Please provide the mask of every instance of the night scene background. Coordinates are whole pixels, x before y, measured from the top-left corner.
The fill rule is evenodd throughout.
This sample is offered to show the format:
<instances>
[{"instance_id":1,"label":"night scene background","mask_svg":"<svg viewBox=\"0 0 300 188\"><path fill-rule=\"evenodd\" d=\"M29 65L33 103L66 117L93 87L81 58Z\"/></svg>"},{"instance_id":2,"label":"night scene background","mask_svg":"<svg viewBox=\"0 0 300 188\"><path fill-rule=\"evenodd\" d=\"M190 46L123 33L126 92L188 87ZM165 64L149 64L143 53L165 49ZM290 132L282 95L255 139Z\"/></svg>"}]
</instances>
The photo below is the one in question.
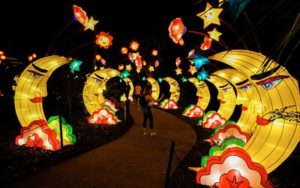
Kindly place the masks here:
<instances>
[{"instance_id":1,"label":"night scene background","mask_svg":"<svg viewBox=\"0 0 300 188\"><path fill-rule=\"evenodd\" d=\"M11 163L11 170L5 170L7 183L24 178L24 174L36 173L43 169L42 165L50 166L58 161L52 161L48 164L41 162L36 164L36 170L25 172L18 168L14 167L13 161L9 160L10 156L17 153L23 156L28 157L24 148L19 152L13 144L14 136L19 133L21 127L15 114L12 85L15 85L14 77L20 74L31 62L27 58L34 53L39 58L50 55L58 55L75 58L84 61L76 78L70 74L69 67L65 66L55 72L48 82L48 95L44 102L44 109L46 116L56 115L57 111L57 96L67 99L71 98L72 108L66 101L61 104L62 114L70 117L69 122L84 122L79 116L85 116L81 95L86 75L94 71L94 65L113 68L117 69L120 64L130 64L130 61L126 55L121 54L121 47L128 47L133 40L139 42L139 52L143 59L150 65L154 66L155 60L159 60L160 64L151 74L146 68L141 75L133 74L133 82L139 82L145 76L161 77L170 76L180 80L182 76L187 78L191 76L187 58L189 52L193 49L197 49L203 41L203 33L216 27L222 34L221 39L224 45L213 42L210 50L204 52L207 56L226 50L223 46L233 49L246 49L259 52L272 58L285 67L291 75L299 81L300 77L299 51L300 5L299 0L279 0L271 1L249 0L244 10L242 6L224 9L220 16L222 25L210 25L204 31L202 19L195 15L204 10L207 0L187 0L181 1L159 0L144 1L88 0L48 0L36 1L30 0L24 1L9 0L0 3L0 21L1 25L0 34L0 51L4 52L7 59L0 62L0 89L1 93L0 116L2 120L1 127L1 150L0 155ZM168 28L171 21L178 17L182 18L187 31L183 36L184 47L174 43L169 36ZM282 172L276 171L272 179L275 187L299 187L297 178L291 176L288 167L282 167ZM89 16L99 21L95 26L94 31L90 30L84 31L84 27L75 20L72 6L75 4L83 8ZM95 38L101 31L108 32L113 38L112 45L108 49L100 48L96 43ZM195 90L190 83L182 87L182 95L188 96L178 104L186 105L198 99L194 96ZM63 160L90 150L86 145L91 138L87 137L86 142L79 142L84 149L67 151L71 154L65 155L62 151L59 155ZM178 76L175 71L176 67L175 62L177 57L182 57L182 75ZM111 137L117 137L126 133L128 127L112 130ZM223 65L204 67L210 73L227 67ZM43 159L49 159L53 154L32 150ZM98 54L107 61L104 66L94 58ZM298 161L293 170L299 165L299 147L293 159ZM168 95L169 86L163 83L160 88ZM103 144L112 140L111 138L104 140L100 140L95 146L99 147ZM99 132L104 130L83 130L82 137L94 131ZM218 103L211 102L209 108L218 109ZM233 117L234 121L238 119L240 111L235 111ZM158 57L153 57L151 53L153 49L158 50ZM219 0L208 1L214 6L218 5ZM183 182L189 182L194 176L189 175ZM217 97L217 91L212 87L212 96ZM195 182L185 187L198 187ZM241 11L240 15L234 17L233 12ZM288 173L293 182L288 184ZM23 168L33 165L29 161ZM224 2L234 3L234 0L225 0ZM0 167L8 168L3 162ZM179 171L177 176L181 176L183 172ZM203 134L196 128L197 134ZM119 87L124 92L123 84ZM100 134L106 135L107 130ZM191 157L186 159L195 160ZM284 177L280 178L284 172ZM10 174L19 174L14 176Z\"/></svg>"}]
</instances>

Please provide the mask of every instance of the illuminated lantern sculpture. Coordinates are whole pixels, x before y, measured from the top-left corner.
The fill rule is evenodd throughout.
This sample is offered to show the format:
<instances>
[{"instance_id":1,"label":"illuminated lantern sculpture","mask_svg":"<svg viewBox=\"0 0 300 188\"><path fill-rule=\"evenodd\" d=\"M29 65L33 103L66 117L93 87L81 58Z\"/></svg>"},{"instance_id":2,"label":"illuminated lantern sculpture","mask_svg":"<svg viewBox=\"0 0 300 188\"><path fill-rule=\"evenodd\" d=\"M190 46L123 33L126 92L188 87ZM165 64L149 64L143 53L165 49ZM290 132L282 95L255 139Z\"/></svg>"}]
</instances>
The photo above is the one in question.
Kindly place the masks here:
<instances>
[{"instance_id":1,"label":"illuminated lantern sculpture","mask_svg":"<svg viewBox=\"0 0 300 188\"><path fill-rule=\"evenodd\" d=\"M205 167L209 158L213 156L221 156L226 150L230 148L237 147L242 148L245 144L246 143L237 138L231 137L232 138L227 138L219 145L214 145L210 148L208 156L202 156L201 159L201 166L204 167Z\"/></svg>"},{"instance_id":2,"label":"illuminated lantern sculpture","mask_svg":"<svg viewBox=\"0 0 300 188\"><path fill-rule=\"evenodd\" d=\"M204 39L203 43L201 43L200 48L202 50L206 50L210 49L212 41L213 40L209 37L205 36Z\"/></svg>"},{"instance_id":3,"label":"illuminated lantern sculpture","mask_svg":"<svg viewBox=\"0 0 300 188\"><path fill-rule=\"evenodd\" d=\"M204 29L211 24L221 25L220 24L219 17L220 13L224 10L221 8L212 8L212 6L208 3L207 2L206 7L204 11L197 14L198 17L202 18L204 23L203 28Z\"/></svg>"},{"instance_id":4,"label":"illuminated lantern sculpture","mask_svg":"<svg viewBox=\"0 0 300 188\"><path fill-rule=\"evenodd\" d=\"M112 78L120 75L120 72L114 69L110 68L107 68L102 70L98 70L92 73L88 78L84 86L83 93L82 95L85 106L88 112L91 114L98 110L104 102L106 100L105 99L102 92L106 90L106 82L110 79Z\"/></svg>"},{"instance_id":5,"label":"illuminated lantern sculpture","mask_svg":"<svg viewBox=\"0 0 300 188\"><path fill-rule=\"evenodd\" d=\"M265 187L268 188L272 187L271 183L268 180L268 175L266 171L263 166L258 163L254 162L248 154L241 148L235 147L227 149L221 156L213 156L209 158L207 162L206 167L201 168L197 171L196 180L197 184L207 185L211 187L233 187L239 185L239 187L250 187L261 188Z\"/></svg>"},{"instance_id":6,"label":"illuminated lantern sculpture","mask_svg":"<svg viewBox=\"0 0 300 188\"><path fill-rule=\"evenodd\" d=\"M191 105L186 108L185 109L182 114L187 117L194 118L201 118L203 116L204 112L203 108L202 110L200 106L195 105Z\"/></svg>"},{"instance_id":7,"label":"illuminated lantern sculpture","mask_svg":"<svg viewBox=\"0 0 300 188\"><path fill-rule=\"evenodd\" d=\"M139 48L139 43L136 41L132 41L130 44L130 49L134 51L137 51Z\"/></svg>"},{"instance_id":8,"label":"illuminated lantern sculpture","mask_svg":"<svg viewBox=\"0 0 300 188\"><path fill-rule=\"evenodd\" d=\"M211 145L215 144L219 145L222 144L225 139L235 137L233 138L237 138L241 140L245 143L247 143L250 138L249 134L245 132L242 131L239 126L238 126L234 124L226 124L224 127L224 125L219 127L216 129L214 129L218 131L210 138L210 143Z\"/></svg>"},{"instance_id":9,"label":"illuminated lantern sculpture","mask_svg":"<svg viewBox=\"0 0 300 188\"><path fill-rule=\"evenodd\" d=\"M252 160L263 165L268 173L272 172L286 160L296 147L300 139L299 113L300 103L299 89L298 82L290 75L286 69L273 60L260 53L247 50L231 50L227 51L221 52L210 57L210 59L227 64L231 66L246 75L252 85L258 92L260 100L261 105L256 106L262 110L260 114L256 115L258 125L249 141L248 141L244 147L245 151L248 153Z\"/></svg>"},{"instance_id":10,"label":"illuminated lantern sculpture","mask_svg":"<svg viewBox=\"0 0 300 188\"><path fill-rule=\"evenodd\" d=\"M222 71L215 72L214 74L226 79L227 80L235 87L237 94L236 103L237 105L241 105L241 114L236 124L244 131L245 131L251 134L254 130L257 124L256 121L256 116L257 114L262 112L262 109L258 106L262 106L260 102L259 96L257 91L256 89L251 86L253 86L249 79L248 79L246 75L235 69L222 69Z\"/></svg>"},{"instance_id":11,"label":"illuminated lantern sculpture","mask_svg":"<svg viewBox=\"0 0 300 188\"><path fill-rule=\"evenodd\" d=\"M218 91L218 95L217 97L220 102L220 105L218 110L218 114L227 120L230 119L230 118L233 113L234 109L236 105L236 96L233 88L230 83L226 80L218 76L214 76L216 75L214 73L210 75L210 76L207 80L213 84L214 84ZM222 70L218 70L221 72L222 72Z\"/></svg>"},{"instance_id":12,"label":"illuminated lantern sculpture","mask_svg":"<svg viewBox=\"0 0 300 188\"><path fill-rule=\"evenodd\" d=\"M73 5L73 10L74 16L77 21L83 25L85 25L88 21L88 17L86 13L86 11L85 11L80 7L76 5Z\"/></svg>"},{"instance_id":13,"label":"illuminated lantern sculpture","mask_svg":"<svg viewBox=\"0 0 300 188\"><path fill-rule=\"evenodd\" d=\"M169 26L168 28L169 34L169 36L175 44L180 44L182 46L184 45L184 41L183 41L182 37L185 33L187 30L185 26L182 21L182 19L178 17L173 20L172 21Z\"/></svg>"},{"instance_id":14,"label":"illuminated lantern sculpture","mask_svg":"<svg viewBox=\"0 0 300 188\"><path fill-rule=\"evenodd\" d=\"M97 35L96 36L96 44L100 46L100 48L108 49L112 44L113 37L109 34L109 33L101 32Z\"/></svg>"},{"instance_id":15,"label":"illuminated lantern sculpture","mask_svg":"<svg viewBox=\"0 0 300 188\"><path fill-rule=\"evenodd\" d=\"M63 135L63 145L73 145L76 141L76 137L73 133L73 129L71 125L67 123L65 119L62 116L61 119L61 123ZM51 129L55 131L57 136L56 135L57 140L61 141L60 140L60 133L59 116L51 116L48 120L48 125Z\"/></svg>"},{"instance_id":16,"label":"illuminated lantern sculpture","mask_svg":"<svg viewBox=\"0 0 300 188\"><path fill-rule=\"evenodd\" d=\"M174 79L170 77L164 77L163 80L164 80L169 84L170 90L169 88L170 96L169 100L174 101L176 103L178 102L180 95L180 88L178 82Z\"/></svg>"},{"instance_id":17,"label":"illuminated lantern sculpture","mask_svg":"<svg viewBox=\"0 0 300 188\"><path fill-rule=\"evenodd\" d=\"M215 129L215 128L223 125L226 121L226 119L224 118L218 113L214 111L210 111L206 113L203 117L203 119L200 119L198 123L198 125L202 125L203 128L210 128Z\"/></svg>"},{"instance_id":18,"label":"illuminated lantern sculpture","mask_svg":"<svg viewBox=\"0 0 300 188\"><path fill-rule=\"evenodd\" d=\"M105 103L104 102L101 106L98 111L93 112L89 118L88 117L88 122L92 124L99 125L117 125L120 120L118 118L115 113L116 111L110 106L116 107L113 105L108 103L112 103L110 102L112 101Z\"/></svg>"},{"instance_id":19,"label":"illuminated lantern sculpture","mask_svg":"<svg viewBox=\"0 0 300 188\"><path fill-rule=\"evenodd\" d=\"M177 103L173 101L168 99L165 99L161 101L159 107L165 109L178 109L178 107Z\"/></svg>"},{"instance_id":20,"label":"illuminated lantern sculpture","mask_svg":"<svg viewBox=\"0 0 300 188\"><path fill-rule=\"evenodd\" d=\"M16 145L31 147L39 147L46 150L59 150L61 146L60 142L57 138L57 133L49 127L46 121L44 120L33 120L27 127L23 127L21 130L21 134L20 135L16 137L15 142Z\"/></svg>"},{"instance_id":21,"label":"illuminated lantern sculpture","mask_svg":"<svg viewBox=\"0 0 300 188\"><path fill-rule=\"evenodd\" d=\"M199 106L204 112L207 107L211 98L210 97L210 92L208 88L208 87L204 81L200 81L196 78L194 77L192 77L187 80L194 84L197 90L196 96L198 97L198 100L196 105Z\"/></svg>"},{"instance_id":22,"label":"illuminated lantern sculpture","mask_svg":"<svg viewBox=\"0 0 300 188\"><path fill-rule=\"evenodd\" d=\"M20 76L17 82L17 85L15 89L15 94L14 98L15 110L20 123L22 127L26 127L30 125L33 121L38 120L43 120L47 122L47 120L44 114L43 107L43 97L47 97L47 82L52 73L58 68L70 62L67 58L59 56L50 56L41 58L33 62L27 66Z\"/></svg>"},{"instance_id":23,"label":"illuminated lantern sculpture","mask_svg":"<svg viewBox=\"0 0 300 188\"><path fill-rule=\"evenodd\" d=\"M152 87L152 91L151 95L156 101L158 98L160 93L160 89L159 84L154 78L150 77L148 77L147 80Z\"/></svg>"}]
</instances>

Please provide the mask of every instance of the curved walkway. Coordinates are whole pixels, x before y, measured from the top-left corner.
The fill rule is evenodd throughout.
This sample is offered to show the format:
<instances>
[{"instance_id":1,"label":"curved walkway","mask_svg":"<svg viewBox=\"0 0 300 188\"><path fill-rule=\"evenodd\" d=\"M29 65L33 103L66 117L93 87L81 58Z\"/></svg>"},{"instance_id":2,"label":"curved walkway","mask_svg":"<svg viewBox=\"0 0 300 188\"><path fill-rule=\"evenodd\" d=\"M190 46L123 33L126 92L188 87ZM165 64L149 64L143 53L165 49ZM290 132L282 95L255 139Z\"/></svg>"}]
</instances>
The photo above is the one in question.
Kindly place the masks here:
<instances>
[{"instance_id":1,"label":"curved walkway","mask_svg":"<svg viewBox=\"0 0 300 188\"><path fill-rule=\"evenodd\" d=\"M163 188L164 184L169 155L170 145L173 140L175 143L175 151L177 156L181 159L189 152L196 140L196 133L187 123L166 112L153 109L154 121L154 127L158 134L157 136L143 136L142 125L142 112L138 110L135 105L131 105L131 114L135 122L131 129L123 136L110 143L104 145L58 165L34 175L33 176L15 184L14 187L82 187L120 188L130 187L141 188ZM172 172L178 164L178 160L174 157L172 165Z\"/></svg>"}]
</instances>

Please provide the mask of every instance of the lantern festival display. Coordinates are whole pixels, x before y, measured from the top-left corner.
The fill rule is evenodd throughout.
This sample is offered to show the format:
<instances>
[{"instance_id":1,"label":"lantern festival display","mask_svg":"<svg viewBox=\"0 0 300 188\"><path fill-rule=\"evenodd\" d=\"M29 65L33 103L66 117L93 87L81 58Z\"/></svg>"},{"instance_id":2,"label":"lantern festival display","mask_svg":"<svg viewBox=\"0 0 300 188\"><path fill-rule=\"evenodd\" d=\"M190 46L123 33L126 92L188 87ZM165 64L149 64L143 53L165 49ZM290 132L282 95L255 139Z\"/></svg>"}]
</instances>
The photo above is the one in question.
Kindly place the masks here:
<instances>
[{"instance_id":1,"label":"lantern festival display","mask_svg":"<svg viewBox=\"0 0 300 188\"><path fill-rule=\"evenodd\" d=\"M194 84L197 90L196 96L198 97L198 100L196 105L201 107L202 110L203 108L203 112L207 107L208 105L210 100L211 100L209 88L208 87L204 81L200 81L196 78L194 77L192 77L187 80Z\"/></svg>"},{"instance_id":2,"label":"lantern festival display","mask_svg":"<svg viewBox=\"0 0 300 188\"><path fill-rule=\"evenodd\" d=\"M217 110L218 114L227 120L230 118L233 112L236 105L236 96L233 88L229 82L222 78L213 74L211 74L209 79L206 79L210 82L216 87L218 91L218 95L217 97L220 103L219 109Z\"/></svg>"},{"instance_id":3,"label":"lantern festival display","mask_svg":"<svg viewBox=\"0 0 300 188\"><path fill-rule=\"evenodd\" d=\"M22 127L26 127L30 125L33 121L38 120L43 120L47 122L47 120L44 114L43 105L43 97L47 97L47 82L52 73L58 68L70 62L67 58L60 56L53 55L55 56L50 56L38 59L27 66L20 76L17 82L17 85L15 89L15 94L14 98L15 110L20 123Z\"/></svg>"},{"instance_id":4,"label":"lantern festival display","mask_svg":"<svg viewBox=\"0 0 300 188\"><path fill-rule=\"evenodd\" d=\"M210 59L227 64L231 66L246 75L250 82L257 91L260 99L257 103L261 102L261 105L257 105L257 111L262 112L255 116L258 124L252 136L244 147L245 151L249 154L251 160L262 165L266 170L269 173L276 169L281 164L286 160L296 147L300 140L299 111L300 100L298 82L288 73L286 69L273 60L260 53L247 50L232 50L218 53L210 57Z\"/></svg>"}]
</instances>

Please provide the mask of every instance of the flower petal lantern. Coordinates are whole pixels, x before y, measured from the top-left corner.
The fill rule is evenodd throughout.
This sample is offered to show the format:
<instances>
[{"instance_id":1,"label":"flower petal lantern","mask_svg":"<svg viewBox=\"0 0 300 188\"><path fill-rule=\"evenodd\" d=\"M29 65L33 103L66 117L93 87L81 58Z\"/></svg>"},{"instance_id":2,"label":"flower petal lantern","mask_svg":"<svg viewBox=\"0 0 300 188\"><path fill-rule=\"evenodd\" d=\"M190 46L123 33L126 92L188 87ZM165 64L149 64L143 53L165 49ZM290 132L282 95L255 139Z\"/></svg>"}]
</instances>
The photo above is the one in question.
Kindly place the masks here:
<instances>
[{"instance_id":1,"label":"flower petal lantern","mask_svg":"<svg viewBox=\"0 0 300 188\"><path fill-rule=\"evenodd\" d=\"M180 17L178 17L171 21L171 22L168 28L169 33L169 37L171 38L174 43L178 44L183 45L183 41L182 37L186 32L187 30Z\"/></svg>"},{"instance_id":2,"label":"flower petal lantern","mask_svg":"<svg viewBox=\"0 0 300 188\"><path fill-rule=\"evenodd\" d=\"M88 20L88 15L87 17L86 11L83 10L80 6L74 5L73 6L73 10L74 16L77 21L83 25L85 25L86 24Z\"/></svg>"},{"instance_id":3,"label":"flower petal lantern","mask_svg":"<svg viewBox=\"0 0 300 188\"><path fill-rule=\"evenodd\" d=\"M199 184L211 186L226 187L228 184L231 188L238 183L243 185L243 187L256 187L254 188L273 187L268 179L268 175L266 171L263 166L258 163L253 162L251 158L247 152L241 148L234 147L226 150L220 157L216 156L213 156L208 159L207 164L205 168L201 168L197 173L196 178L196 182Z\"/></svg>"},{"instance_id":4,"label":"flower petal lantern","mask_svg":"<svg viewBox=\"0 0 300 188\"><path fill-rule=\"evenodd\" d=\"M108 49L112 44L113 37L109 34L109 33L101 32L97 35L96 36L96 44L100 46L100 48Z\"/></svg>"}]
</instances>

